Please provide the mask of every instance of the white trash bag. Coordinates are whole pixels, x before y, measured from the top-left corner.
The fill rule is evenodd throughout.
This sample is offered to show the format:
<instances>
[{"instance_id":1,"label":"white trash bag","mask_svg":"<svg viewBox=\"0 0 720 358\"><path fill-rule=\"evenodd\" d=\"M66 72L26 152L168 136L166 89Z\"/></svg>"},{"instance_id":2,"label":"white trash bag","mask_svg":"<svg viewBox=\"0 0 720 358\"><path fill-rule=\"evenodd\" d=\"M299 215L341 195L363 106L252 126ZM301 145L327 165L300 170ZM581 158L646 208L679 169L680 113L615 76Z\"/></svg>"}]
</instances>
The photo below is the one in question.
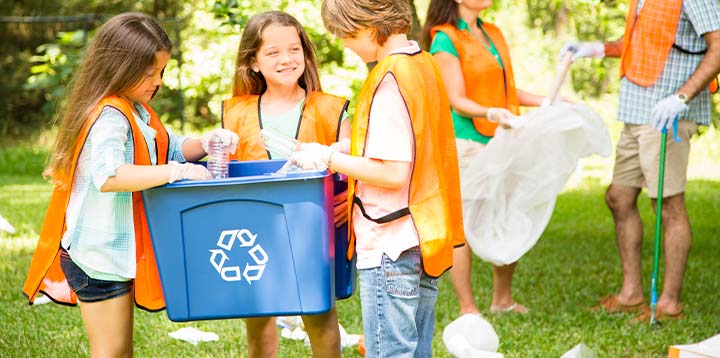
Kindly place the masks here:
<instances>
[{"instance_id":1,"label":"white trash bag","mask_svg":"<svg viewBox=\"0 0 720 358\"><path fill-rule=\"evenodd\" d=\"M596 154L607 156L611 151L611 141L607 128L599 115L582 103L575 104L559 103L554 105L540 108L524 115L519 126L509 130L498 128L494 137L488 144L471 162L467 170L470 174L462 179L461 188L463 199L463 216L467 241L475 254L484 260L500 266L515 262L533 247L549 222L557 196L577 166L580 158Z\"/></svg>"},{"instance_id":2,"label":"white trash bag","mask_svg":"<svg viewBox=\"0 0 720 358\"><path fill-rule=\"evenodd\" d=\"M442 339L449 353L458 358L501 358L504 356L497 352L499 345L499 339L493 327L480 314L465 314L450 323L444 328Z\"/></svg>"}]
</instances>

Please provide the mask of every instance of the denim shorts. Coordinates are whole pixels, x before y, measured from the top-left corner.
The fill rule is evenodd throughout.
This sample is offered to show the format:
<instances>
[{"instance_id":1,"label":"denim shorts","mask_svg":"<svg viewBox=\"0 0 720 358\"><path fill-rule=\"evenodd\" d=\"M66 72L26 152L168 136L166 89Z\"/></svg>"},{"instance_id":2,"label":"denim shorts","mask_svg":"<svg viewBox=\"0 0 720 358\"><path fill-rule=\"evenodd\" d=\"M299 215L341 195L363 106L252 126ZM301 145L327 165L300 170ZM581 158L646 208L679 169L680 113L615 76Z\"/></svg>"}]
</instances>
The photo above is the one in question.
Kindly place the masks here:
<instances>
[{"instance_id":1,"label":"denim shorts","mask_svg":"<svg viewBox=\"0 0 720 358\"><path fill-rule=\"evenodd\" d=\"M382 262L379 267L358 270L363 324L365 338L366 358L384 357L405 358L432 358L432 340L434 331L435 305L438 293L437 278L433 278L424 273L420 248L414 247L403 252L396 261L392 261L387 255L383 255Z\"/></svg>"},{"instance_id":2,"label":"denim shorts","mask_svg":"<svg viewBox=\"0 0 720 358\"><path fill-rule=\"evenodd\" d=\"M131 292L133 284L133 280L119 282L117 281L109 281L94 279L90 277L78 266L73 262L66 250L60 249L60 262L61 268L66 277L68 284L75 293L81 302L98 302L122 296Z\"/></svg>"}]
</instances>

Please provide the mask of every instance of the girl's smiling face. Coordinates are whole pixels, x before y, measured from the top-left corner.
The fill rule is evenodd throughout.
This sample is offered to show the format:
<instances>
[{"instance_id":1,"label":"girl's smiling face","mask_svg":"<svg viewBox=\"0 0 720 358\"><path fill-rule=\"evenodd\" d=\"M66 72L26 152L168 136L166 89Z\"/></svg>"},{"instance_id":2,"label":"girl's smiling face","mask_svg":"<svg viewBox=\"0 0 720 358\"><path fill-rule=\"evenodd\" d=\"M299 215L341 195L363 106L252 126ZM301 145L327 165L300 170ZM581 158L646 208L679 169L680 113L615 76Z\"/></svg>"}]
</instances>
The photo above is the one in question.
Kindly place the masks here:
<instances>
[{"instance_id":1,"label":"girl's smiling face","mask_svg":"<svg viewBox=\"0 0 720 358\"><path fill-rule=\"evenodd\" d=\"M262 43L255 56L251 70L262 73L268 87L275 87L296 86L300 77L302 76L305 70L305 59L301 40L295 28L290 26L273 25L273 24L264 29L262 33Z\"/></svg>"}]
</instances>

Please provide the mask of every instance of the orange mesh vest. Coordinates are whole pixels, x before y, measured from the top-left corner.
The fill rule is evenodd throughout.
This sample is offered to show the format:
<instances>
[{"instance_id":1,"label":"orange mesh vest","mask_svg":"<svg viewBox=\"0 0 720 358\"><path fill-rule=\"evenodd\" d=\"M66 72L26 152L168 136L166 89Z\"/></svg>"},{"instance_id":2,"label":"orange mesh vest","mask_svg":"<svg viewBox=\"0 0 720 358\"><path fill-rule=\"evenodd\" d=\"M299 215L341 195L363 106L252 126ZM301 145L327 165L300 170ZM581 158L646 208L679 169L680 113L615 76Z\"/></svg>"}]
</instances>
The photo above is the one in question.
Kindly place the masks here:
<instances>
[{"instance_id":1,"label":"orange mesh vest","mask_svg":"<svg viewBox=\"0 0 720 358\"><path fill-rule=\"evenodd\" d=\"M510 57L509 50L501 31L494 25L489 23L483 23L483 27L497 49L505 68L504 71L491 53L468 31L461 31L456 27L449 24L437 25L430 30L432 38L438 30L445 33L451 40L459 56L465 84L465 91L468 98L485 107L496 107L505 108L517 115L519 114L519 104ZM476 130L484 136L493 137L498 124L483 117L477 117L472 119Z\"/></svg>"},{"instance_id":2,"label":"orange mesh vest","mask_svg":"<svg viewBox=\"0 0 720 358\"><path fill-rule=\"evenodd\" d=\"M631 0L626 19L626 24L622 47L620 74L626 77L635 84L646 87L654 84L661 74L675 39L676 31L682 8L682 0L646 0L637 15L638 0Z\"/></svg>"},{"instance_id":3,"label":"orange mesh vest","mask_svg":"<svg viewBox=\"0 0 720 358\"><path fill-rule=\"evenodd\" d=\"M409 191L409 211L419 236L423 260L424 271L431 276L437 277L452 266L454 247L465 244L462 218L457 155L449 102L439 72L431 55L426 52L419 52L413 55L395 54L380 60L369 74L360 91L355 116L352 124L351 155L363 156L372 102L377 87L386 74L394 76L398 84L412 123L414 138L414 159ZM349 180L348 188L350 213L348 218L352 220L353 203L356 180ZM355 238L351 228L348 260L353 256Z\"/></svg>"},{"instance_id":4,"label":"orange mesh vest","mask_svg":"<svg viewBox=\"0 0 720 358\"><path fill-rule=\"evenodd\" d=\"M261 124L259 106L260 97L256 95L244 95L231 98L223 102L223 127L234 132L239 135L238 147L232 158L240 160L264 160L269 159L269 154L259 141L260 137ZM303 108L298 130L295 138L301 142L316 142L326 145L336 142L340 124L344 113L348 105L348 100L343 98L320 92L310 92L307 96Z\"/></svg>"},{"instance_id":5,"label":"orange mesh vest","mask_svg":"<svg viewBox=\"0 0 720 358\"><path fill-rule=\"evenodd\" d=\"M71 185L67 185L63 188L56 185L53 191L37 245L23 289L24 294L32 304L38 293L43 292L57 303L76 304L77 298L70 288L60 267L59 253L60 243L65 230L65 215L71 192ZM135 302L139 307L150 311L161 310L165 305L148 227L142 196L140 192L134 192L132 196L136 246L136 257L137 267L134 285ZM60 178L65 183L72 183L78 159L90 130L105 106L114 107L123 113L131 126L134 149L134 165L151 165L150 155L143 134L133 118L131 104L118 97L112 96L104 99L97 105L89 117L76 142L72 163L67 178ZM151 115L149 126L158 131L155 138L158 164L167 164L169 138L167 132L157 116L149 106L142 104Z\"/></svg>"}]
</instances>

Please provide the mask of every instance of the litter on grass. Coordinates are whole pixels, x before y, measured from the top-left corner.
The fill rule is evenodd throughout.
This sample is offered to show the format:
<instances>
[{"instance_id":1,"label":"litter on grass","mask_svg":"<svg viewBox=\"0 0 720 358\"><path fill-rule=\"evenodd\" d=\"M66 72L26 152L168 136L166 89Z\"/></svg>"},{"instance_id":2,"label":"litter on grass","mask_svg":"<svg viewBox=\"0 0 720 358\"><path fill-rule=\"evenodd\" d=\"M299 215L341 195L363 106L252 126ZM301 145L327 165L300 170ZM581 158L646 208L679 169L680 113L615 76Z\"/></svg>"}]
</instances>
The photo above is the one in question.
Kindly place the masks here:
<instances>
[{"instance_id":1,"label":"litter on grass","mask_svg":"<svg viewBox=\"0 0 720 358\"><path fill-rule=\"evenodd\" d=\"M188 342L194 345L196 345L201 342L218 341L219 339L218 335L212 332L206 332L202 331L190 326L184 327L168 334L170 337Z\"/></svg>"}]
</instances>

